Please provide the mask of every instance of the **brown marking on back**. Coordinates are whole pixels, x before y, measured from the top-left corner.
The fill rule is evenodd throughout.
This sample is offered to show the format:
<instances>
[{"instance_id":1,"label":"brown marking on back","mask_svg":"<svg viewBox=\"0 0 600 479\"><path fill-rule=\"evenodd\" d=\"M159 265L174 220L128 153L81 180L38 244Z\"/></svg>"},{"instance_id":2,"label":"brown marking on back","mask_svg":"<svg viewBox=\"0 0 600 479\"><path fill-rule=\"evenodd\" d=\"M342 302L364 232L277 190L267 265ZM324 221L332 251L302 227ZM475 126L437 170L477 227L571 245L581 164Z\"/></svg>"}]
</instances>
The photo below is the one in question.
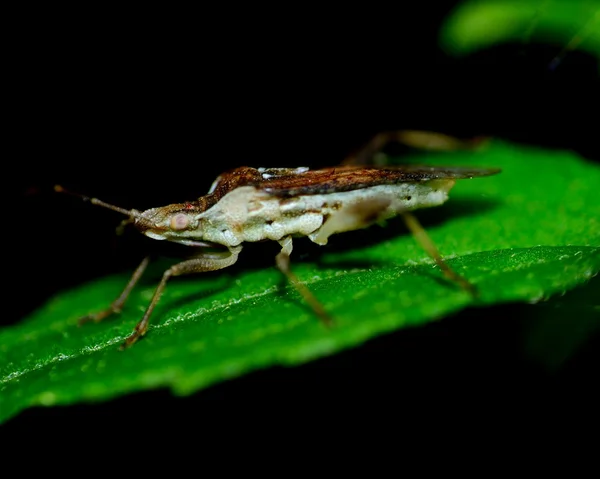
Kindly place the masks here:
<instances>
[{"instance_id":1,"label":"brown marking on back","mask_svg":"<svg viewBox=\"0 0 600 479\"><path fill-rule=\"evenodd\" d=\"M290 198L301 195L323 194L361 189L379 185L394 184L409 182L421 182L442 179L460 179L492 175L498 173L500 169L494 169L463 167L446 167L407 165L382 167L365 167L354 165L346 165L315 170L302 171L292 168L263 169L272 175L265 179L258 169L247 167L240 167L222 174L210 198L210 207L226 194L238 187L245 186L253 186L275 196Z\"/></svg>"},{"instance_id":2,"label":"brown marking on back","mask_svg":"<svg viewBox=\"0 0 600 479\"><path fill-rule=\"evenodd\" d=\"M324 194L362 189L379 185L385 185L412 182L421 182L442 179L459 179L490 175L500 172L496 169L488 169L449 167L449 168L405 165L394 167L374 167L346 166L307 171L299 174L282 175L257 181L250 181L250 184L273 195L290 198L301 195L307 195Z\"/></svg>"},{"instance_id":3,"label":"brown marking on back","mask_svg":"<svg viewBox=\"0 0 600 479\"><path fill-rule=\"evenodd\" d=\"M213 191L209 196L212 196L215 203L228 193L239 187L250 185L253 186L259 182L264 181L261 175L256 168L242 166L226 172L220 175L220 178Z\"/></svg>"}]
</instances>

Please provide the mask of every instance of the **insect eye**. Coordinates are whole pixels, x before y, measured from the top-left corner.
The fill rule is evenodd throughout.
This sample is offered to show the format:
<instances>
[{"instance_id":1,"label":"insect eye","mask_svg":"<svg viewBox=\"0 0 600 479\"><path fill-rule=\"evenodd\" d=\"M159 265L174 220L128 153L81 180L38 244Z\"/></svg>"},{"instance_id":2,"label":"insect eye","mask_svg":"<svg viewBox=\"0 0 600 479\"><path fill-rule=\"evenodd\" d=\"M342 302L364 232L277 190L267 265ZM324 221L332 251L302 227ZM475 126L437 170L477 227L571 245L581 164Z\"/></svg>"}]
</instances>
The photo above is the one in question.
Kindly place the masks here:
<instances>
[{"instance_id":1,"label":"insect eye","mask_svg":"<svg viewBox=\"0 0 600 479\"><path fill-rule=\"evenodd\" d=\"M177 214L171 218L170 225L171 229L176 230L181 230L186 229L189 224L189 219L187 215L180 213L181 214Z\"/></svg>"}]
</instances>

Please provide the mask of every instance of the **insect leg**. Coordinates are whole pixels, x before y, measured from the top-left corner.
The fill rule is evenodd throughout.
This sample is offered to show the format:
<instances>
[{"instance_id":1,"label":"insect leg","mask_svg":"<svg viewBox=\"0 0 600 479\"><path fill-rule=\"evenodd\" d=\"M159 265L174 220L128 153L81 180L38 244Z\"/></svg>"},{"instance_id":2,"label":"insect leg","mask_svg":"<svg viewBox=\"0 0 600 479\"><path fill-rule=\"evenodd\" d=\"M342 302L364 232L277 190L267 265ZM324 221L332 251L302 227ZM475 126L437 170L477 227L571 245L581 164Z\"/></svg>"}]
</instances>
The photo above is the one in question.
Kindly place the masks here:
<instances>
[{"instance_id":1,"label":"insect leg","mask_svg":"<svg viewBox=\"0 0 600 479\"><path fill-rule=\"evenodd\" d=\"M378 133L368 142L359 149L347 157L342 163L344 165L373 165L382 166L382 162L377 159L376 154L382 151L389 145L393 143L397 143L424 150L435 151L447 151L478 148L477 147L487 139L483 137L477 137L470 139L461 139L441 133L416 130L399 130L395 131L386 131Z\"/></svg>"},{"instance_id":2,"label":"insect leg","mask_svg":"<svg viewBox=\"0 0 600 479\"><path fill-rule=\"evenodd\" d=\"M121 294L113 301L109 307L96 313L87 315L79 319L78 323L81 325L87 322L93 321L94 322L98 322L111 315L120 313L131 291L135 285L140 279L149 263L149 257L145 257L138 266Z\"/></svg>"},{"instance_id":3,"label":"insect leg","mask_svg":"<svg viewBox=\"0 0 600 479\"><path fill-rule=\"evenodd\" d=\"M212 271L222 269L232 265L237 261L241 246L224 253L203 253L191 259L175 264L164 272L162 277L147 308L143 317L135 327L132 333L125 341L120 348L124 349L131 346L142 336L147 332L150 317L164 290L167 282L173 276L178 276L188 274Z\"/></svg>"},{"instance_id":4,"label":"insect leg","mask_svg":"<svg viewBox=\"0 0 600 479\"><path fill-rule=\"evenodd\" d=\"M296 289L328 328L333 325L333 320L328 314L323 306L306 286L298 280L295 274L291 271L290 264L290 257L293 247L292 238L288 236L279 241L282 248L276 257L276 264L279 270L286 276L289 281Z\"/></svg>"},{"instance_id":5,"label":"insect leg","mask_svg":"<svg viewBox=\"0 0 600 479\"><path fill-rule=\"evenodd\" d=\"M374 159L375 155L386 147L390 143L394 141L393 136L394 136L393 132L380 132L371 138L369 142L364 145L358 150L351 154L342 161L342 165L357 165L378 164Z\"/></svg>"},{"instance_id":6,"label":"insect leg","mask_svg":"<svg viewBox=\"0 0 600 479\"><path fill-rule=\"evenodd\" d=\"M462 288L476 298L478 294L474 285L454 271L450 267L443 259L439 251L423 227L414 215L409 212L403 212L401 215L407 227L413 235L415 239L427 253L436 263L447 278L456 283Z\"/></svg>"}]
</instances>

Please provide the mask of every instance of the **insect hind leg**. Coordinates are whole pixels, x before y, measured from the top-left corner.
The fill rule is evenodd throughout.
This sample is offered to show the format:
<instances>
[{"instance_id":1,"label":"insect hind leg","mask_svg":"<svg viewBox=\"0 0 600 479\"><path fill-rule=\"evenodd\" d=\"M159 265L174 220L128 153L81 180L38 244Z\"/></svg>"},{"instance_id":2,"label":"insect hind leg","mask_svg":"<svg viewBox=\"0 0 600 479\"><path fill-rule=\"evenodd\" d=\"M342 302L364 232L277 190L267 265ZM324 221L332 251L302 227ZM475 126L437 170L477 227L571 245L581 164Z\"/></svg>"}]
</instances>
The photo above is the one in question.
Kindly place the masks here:
<instances>
[{"instance_id":1,"label":"insect hind leg","mask_svg":"<svg viewBox=\"0 0 600 479\"><path fill-rule=\"evenodd\" d=\"M393 130L379 132L360 148L349 155L342 161L342 165L370 165L383 166L388 163L387 158L377 155L393 144L398 144L421 150L436 151L471 150L475 149L484 144L487 138L483 137L476 137L468 139L463 139L440 133L428 131L414 130Z\"/></svg>"},{"instance_id":2,"label":"insect hind leg","mask_svg":"<svg viewBox=\"0 0 600 479\"><path fill-rule=\"evenodd\" d=\"M417 242L436 263L446 278L457 284L463 289L474 297L478 297L478 292L474 285L454 271L443 259L439 251L423 227L414 215L407 211L400 214L403 220Z\"/></svg>"}]
</instances>

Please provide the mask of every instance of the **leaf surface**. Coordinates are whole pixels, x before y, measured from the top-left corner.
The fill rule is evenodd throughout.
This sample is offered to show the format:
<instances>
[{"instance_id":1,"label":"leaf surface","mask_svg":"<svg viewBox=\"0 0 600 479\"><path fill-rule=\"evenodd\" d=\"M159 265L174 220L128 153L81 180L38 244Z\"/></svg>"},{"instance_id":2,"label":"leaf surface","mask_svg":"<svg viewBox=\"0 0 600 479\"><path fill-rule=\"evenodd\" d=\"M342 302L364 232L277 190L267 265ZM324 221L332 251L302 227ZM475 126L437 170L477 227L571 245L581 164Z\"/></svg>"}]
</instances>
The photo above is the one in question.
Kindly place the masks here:
<instances>
[{"instance_id":1,"label":"leaf surface","mask_svg":"<svg viewBox=\"0 0 600 479\"><path fill-rule=\"evenodd\" d=\"M326 330L294 290L284 283L270 256L262 259L263 268L237 265L224 271L171 280L154 313L148 335L126 352L117 349L142 315L162 270L159 263L133 292L120 317L77 328L77 318L106 306L117 296L128 279L128 273L103 278L58 295L21 323L0 331L0 420L5 420L27 407L103 400L147 388L169 387L177 394L186 394L256 369L276 365L295 365L363 343L368 339L395 329L422 325L472 305L483 306L518 301L538 303L585 283L600 270L600 168L570 152L544 150L496 141L479 151L421 155L417 161L434 165L457 165L501 167L501 175L458 181L447 204L421 212L418 216L452 268L476 285L482 296L477 300L444 279L437 268L397 220L389 221L386 228L375 227L332 237L329 245L318 249L322 257L292 255L292 266L336 320L336 327Z\"/></svg>"}]
</instances>

